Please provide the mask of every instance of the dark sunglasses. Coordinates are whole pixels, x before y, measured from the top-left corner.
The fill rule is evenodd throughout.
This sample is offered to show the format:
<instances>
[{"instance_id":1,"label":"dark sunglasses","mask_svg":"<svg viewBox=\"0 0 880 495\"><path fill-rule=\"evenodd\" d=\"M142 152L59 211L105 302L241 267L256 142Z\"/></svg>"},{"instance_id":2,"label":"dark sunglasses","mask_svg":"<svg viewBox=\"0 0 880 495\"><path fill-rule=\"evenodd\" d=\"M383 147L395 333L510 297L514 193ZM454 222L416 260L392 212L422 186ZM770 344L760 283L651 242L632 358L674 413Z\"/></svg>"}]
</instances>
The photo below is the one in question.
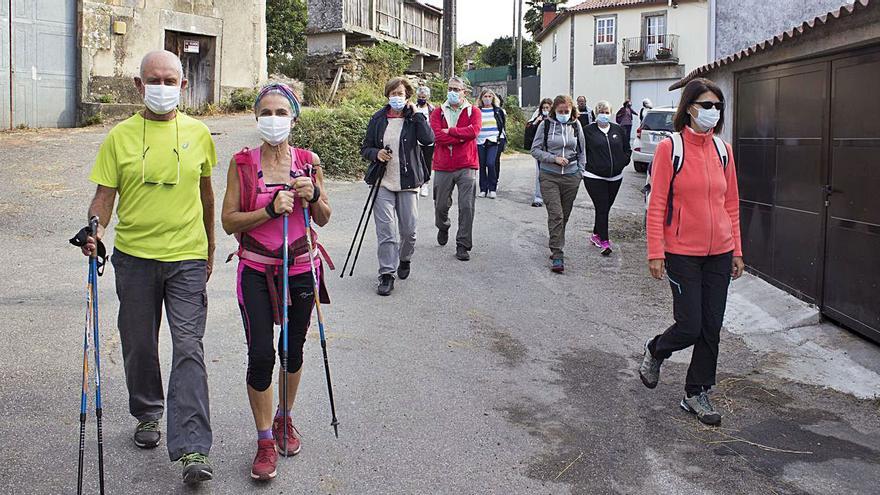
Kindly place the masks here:
<instances>
[{"instance_id":1,"label":"dark sunglasses","mask_svg":"<svg viewBox=\"0 0 880 495\"><path fill-rule=\"evenodd\" d=\"M460 88L448 87L448 91L453 92L460 92L464 90L464 88Z\"/></svg>"},{"instance_id":2,"label":"dark sunglasses","mask_svg":"<svg viewBox=\"0 0 880 495\"><path fill-rule=\"evenodd\" d=\"M724 102L697 101L693 103L707 110L711 109L714 106L717 110L722 111L724 108Z\"/></svg>"}]
</instances>

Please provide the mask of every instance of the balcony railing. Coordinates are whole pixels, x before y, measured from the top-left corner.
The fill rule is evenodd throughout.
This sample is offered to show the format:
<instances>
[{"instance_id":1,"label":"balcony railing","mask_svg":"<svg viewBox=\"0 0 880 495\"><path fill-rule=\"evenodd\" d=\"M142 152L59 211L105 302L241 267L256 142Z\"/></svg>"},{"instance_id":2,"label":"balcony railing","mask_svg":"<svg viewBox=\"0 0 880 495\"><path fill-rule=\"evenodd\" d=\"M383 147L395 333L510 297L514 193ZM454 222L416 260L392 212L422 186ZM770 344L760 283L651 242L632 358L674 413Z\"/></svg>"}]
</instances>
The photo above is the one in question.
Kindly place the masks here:
<instances>
[{"instance_id":1,"label":"balcony railing","mask_svg":"<svg viewBox=\"0 0 880 495\"><path fill-rule=\"evenodd\" d=\"M678 43L679 35L666 35L646 36L642 37L628 38L622 40L623 53L622 60L622 64L653 64L674 63L678 63Z\"/></svg>"},{"instance_id":2,"label":"balcony railing","mask_svg":"<svg viewBox=\"0 0 880 495\"><path fill-rule=\"evenodd\" d=\"M440 52L441 15L435 11L419 3L406 0L343 0L344 8L344 20L347 24L365 31L374 32L404 43L413 48L436 52Z\"/></svg>"}]
</instances>

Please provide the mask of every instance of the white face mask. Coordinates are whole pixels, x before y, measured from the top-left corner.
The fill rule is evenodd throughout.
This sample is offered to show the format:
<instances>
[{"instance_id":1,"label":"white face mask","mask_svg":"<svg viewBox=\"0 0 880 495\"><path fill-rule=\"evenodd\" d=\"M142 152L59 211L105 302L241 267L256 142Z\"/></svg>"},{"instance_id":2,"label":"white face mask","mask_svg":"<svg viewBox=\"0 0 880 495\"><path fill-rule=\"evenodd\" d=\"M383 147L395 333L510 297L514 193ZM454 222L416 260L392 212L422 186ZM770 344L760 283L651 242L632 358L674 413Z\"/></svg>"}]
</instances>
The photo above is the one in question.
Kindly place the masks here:
<instances>
[{"instance_id":1,"label":"white face mask","mask_svg":"<svg viewBox=\"0 0 880 495\"><path fill-rule=\"evenodd\" d=\"M287 140L291 129L291 117L281 116L259 116L257 126L263 140L272 146L276 146Z\"/></svg>"},{"instance_id":2,"label":"white face mask","mask_svg":"<svg viewBox=\"0 0 880 495\"><path fill-rule=\"evenodd\" d=\"M701 129L706 131L714 129L720 119L720 111L715 108L708 109L698 108L697 116L694 120L696 125Z\"/></svg>"},{"instance_id":3,"label":"white face mask","mask_svg":"<svg viewBox=\"0 0 880 495\"><path fill-rule=\"evenodd\" d=\"M484 106L492 106L493 104L493 99L491 98L483 98L482 101Z\"/></svg>"},{"instance_id":4,"label":"white face mask","mask_svg":"<svg viewBox=\"0 0 880 495\"><path fill-rule=\"evenodd\" d=\"M144 103L150 111L158 115L163 115L168 113L173 110L178 106L180 97L180 86L154 85L145 85Z\"/></svg>"},{"instance_id":5,"label":"white face mask","mask_svg":"<svg viewBox=\"0 0 880 495\"><path fill-rule=\"evenodd\" d=\"M542 109L541 114L545 117L549 116L549 110L543 110Z\"/></svg>"}]
</instances>

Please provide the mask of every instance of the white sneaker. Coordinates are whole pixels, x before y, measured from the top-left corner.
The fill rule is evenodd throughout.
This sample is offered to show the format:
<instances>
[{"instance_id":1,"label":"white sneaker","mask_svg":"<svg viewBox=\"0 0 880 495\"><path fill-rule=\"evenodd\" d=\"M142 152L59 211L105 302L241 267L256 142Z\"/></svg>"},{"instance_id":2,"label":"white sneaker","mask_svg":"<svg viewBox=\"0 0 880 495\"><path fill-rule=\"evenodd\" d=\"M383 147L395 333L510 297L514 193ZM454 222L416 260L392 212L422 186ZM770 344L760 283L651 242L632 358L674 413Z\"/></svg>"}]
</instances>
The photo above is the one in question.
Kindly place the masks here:
<instances>
[{"instance_id":1,"label":"white sneaker","mask_svg":"<svg viewBox=\"0 0 880 495\"><path fill-rule=\"evenodd\" d=\"M498 196L497 195L495 191L492 191L488 192L488 198L493 199L494 199Z\"/></svg>"},{"instance_id":2,"label":"white sneaker","mask_svg":"<svg viewBox=\"0 0 880 495\"><path fill-rule=\"evenodd\" d=\"M430 187L428 183L426 183L421 186L420 191L420 196L423 197L428 197L429 193Z\"/></svg>"},{"instance_id":3,"label":"white sneaker","mask_svg":"<svg viewBox=\"0 0 880 495\"><path fill-rule=\"evenodd\" d=\"M479 197L481 198L485 198L487 197L487 193L484 191L483 191L479 193Z\"/></svg>"}]
</instances>

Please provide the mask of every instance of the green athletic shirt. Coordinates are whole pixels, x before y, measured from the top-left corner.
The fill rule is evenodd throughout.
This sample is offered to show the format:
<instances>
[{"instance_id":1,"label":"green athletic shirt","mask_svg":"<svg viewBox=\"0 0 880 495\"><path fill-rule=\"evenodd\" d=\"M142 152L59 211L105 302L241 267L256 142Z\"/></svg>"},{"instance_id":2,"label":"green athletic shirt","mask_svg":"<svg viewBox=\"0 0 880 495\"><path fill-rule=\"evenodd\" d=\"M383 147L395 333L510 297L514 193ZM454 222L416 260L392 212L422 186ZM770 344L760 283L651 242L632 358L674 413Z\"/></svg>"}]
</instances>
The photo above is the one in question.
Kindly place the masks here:
<instances>
[{"instance_id":1,"label":"green athletic shirt","mask_svg":"<svg viewBox=\"0 0 880 495\"><path fill-rule=\"evenodd\" d=\"M207 126L201 122L178 111L175 119L170 121L150 121L137 114L118 124L111 130L101 146L89 179L96 184L116 189L119 195L115 247L132 256L166 262L199 259L207 259L207 237L203 221L203 211L200 195L200 177L209 177L217 161L215 146ZM179 153L179 180L178 175L178 160L175 150Z\"/></svg>"}]
</instances>

